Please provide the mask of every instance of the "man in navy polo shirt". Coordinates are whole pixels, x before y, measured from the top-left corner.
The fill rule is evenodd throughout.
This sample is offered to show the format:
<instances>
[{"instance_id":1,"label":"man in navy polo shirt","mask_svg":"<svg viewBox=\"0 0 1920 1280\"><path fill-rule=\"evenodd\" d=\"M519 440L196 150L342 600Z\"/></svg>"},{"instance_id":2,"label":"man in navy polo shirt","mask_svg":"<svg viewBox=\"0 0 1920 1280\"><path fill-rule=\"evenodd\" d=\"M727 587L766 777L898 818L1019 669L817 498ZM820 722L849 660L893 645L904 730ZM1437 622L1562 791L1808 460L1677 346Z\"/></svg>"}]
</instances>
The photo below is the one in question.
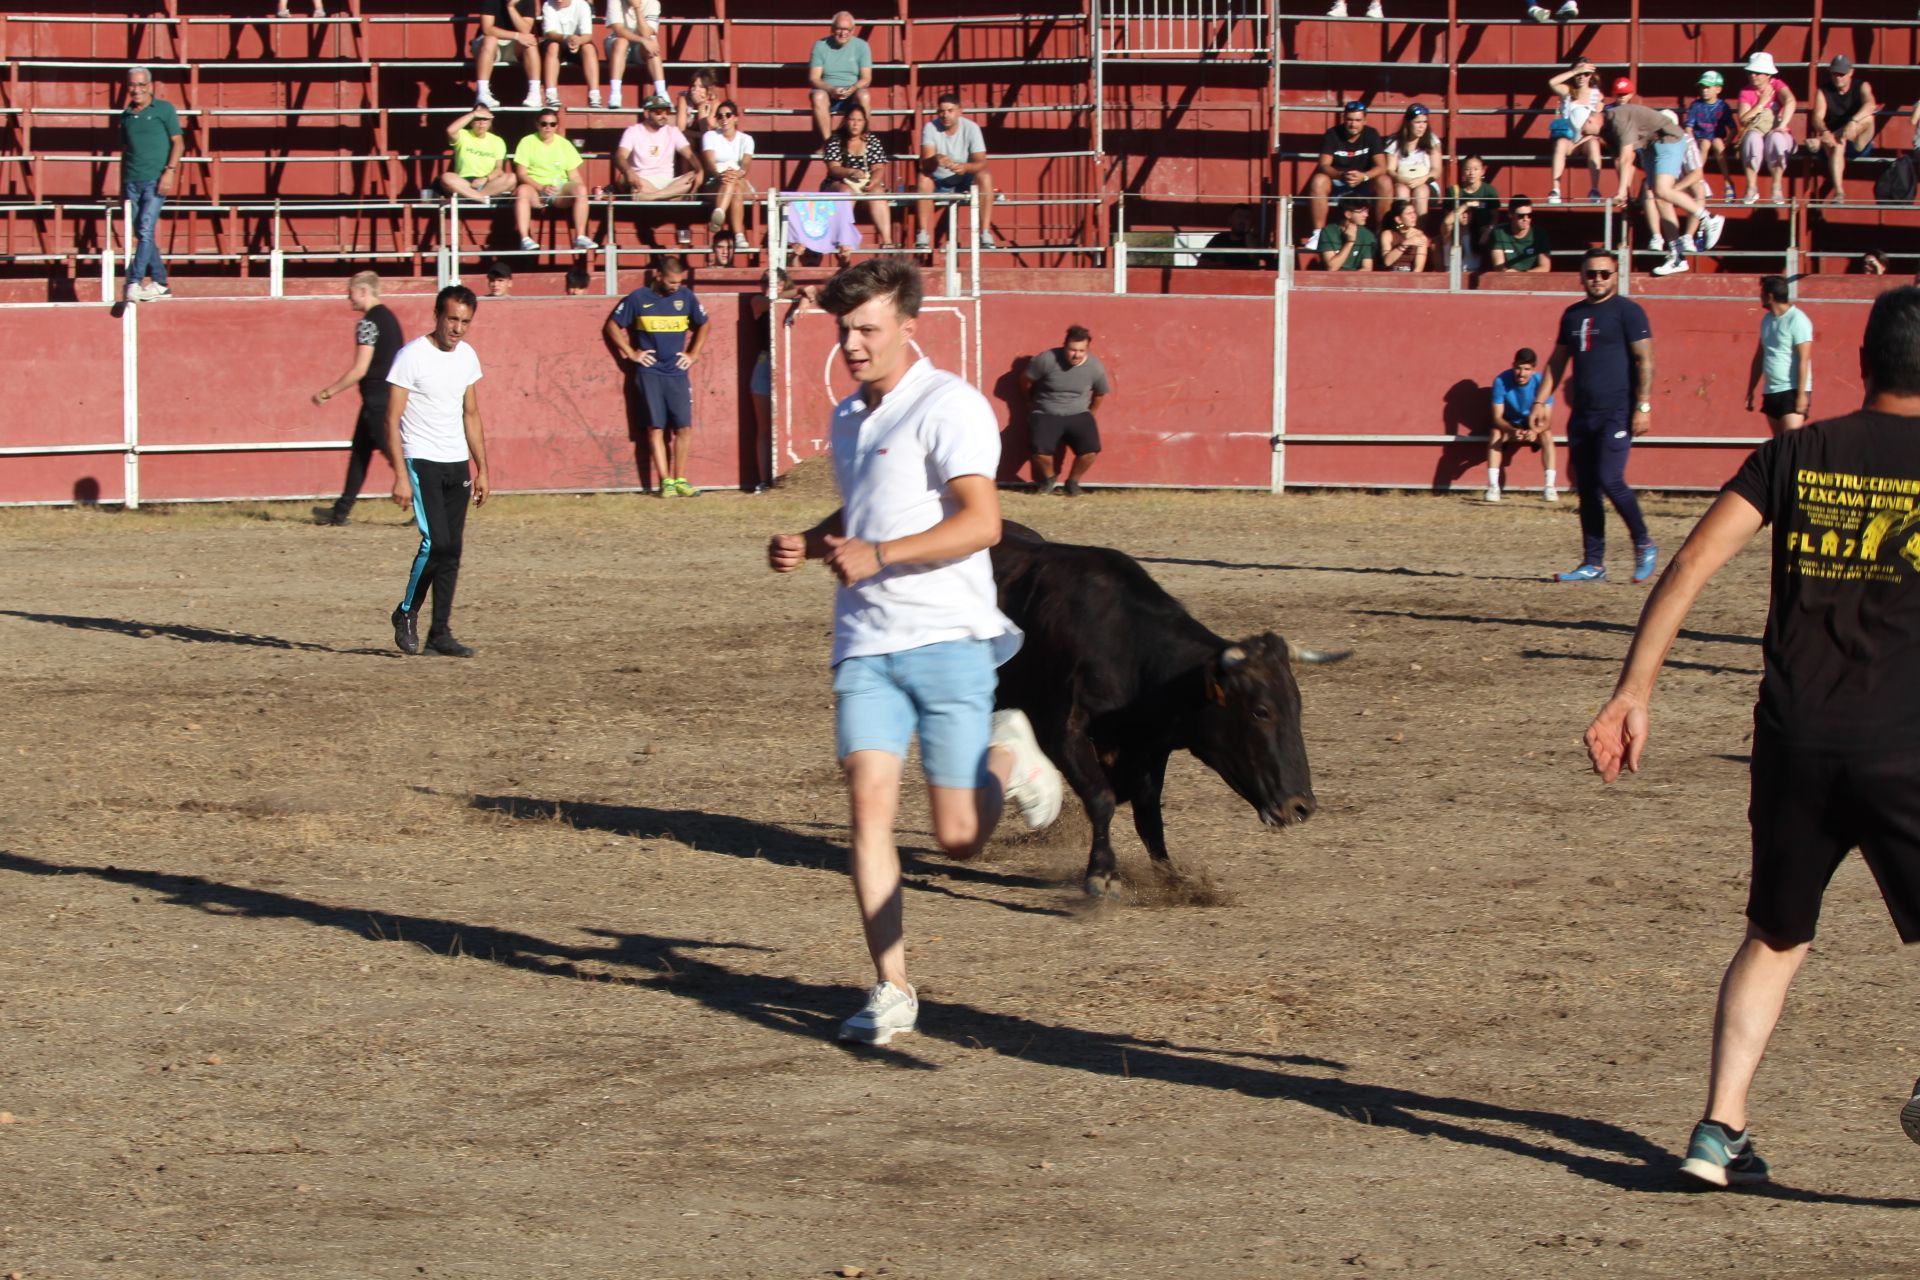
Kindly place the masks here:
<instances>
[{"instance_id":1,"label":"man in navy polo shirt","mask_svg":"<svg viewBox=\"0 0 1920 1280\"><path fill-rule=\"evenodd\" d=\"M1571 357L1575 364L1567 438L1578 496L1583 540L1583 559L1575 569L1557 575L1558 582L1604 581L1605 511L1601 495L1611 502L1627 526L1635 548L1633 582L1643 583L1652 577L1658 558L1634 492L1624 476L1633 439L1650 427L1653 362L1650 324L1642 307L1617 293L1618 261L1610 250L1595 246L1584 255L1581 275L1587 298L1567 308L1529 420L1535 431L1551 429L1551 401Z\"/></svg>"},{"instance_id":2,"label":"man in navy polo shirt","mask_svg":"<svg viewBox=\"0 0 1920 1280\"><path fill-rule=\"evenodd\" d=\"M687 269L683 259L671 254L659 260L647 283L626 296L606 321L605 332L620 354L636 365L636 383L647 406L650 451L662 498L698 496L684 476L683 432L694 425L689 372L699 357L706 338L709 317L686 283Z\"/></svg>"}]
</instances>

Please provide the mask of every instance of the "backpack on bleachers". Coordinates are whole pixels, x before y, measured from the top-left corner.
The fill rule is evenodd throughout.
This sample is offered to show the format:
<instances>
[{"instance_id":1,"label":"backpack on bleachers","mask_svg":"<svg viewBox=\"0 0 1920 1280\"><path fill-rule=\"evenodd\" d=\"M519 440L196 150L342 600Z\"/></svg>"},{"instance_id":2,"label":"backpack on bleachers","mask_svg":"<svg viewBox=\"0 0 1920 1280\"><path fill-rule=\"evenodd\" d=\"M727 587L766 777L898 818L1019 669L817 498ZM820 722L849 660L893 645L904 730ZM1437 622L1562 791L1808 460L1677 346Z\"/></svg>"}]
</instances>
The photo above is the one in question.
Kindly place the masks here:
<instances>
[{"instance_id":1,"label":"backpack on bleachers","mask_svg":"<svg viewBox=\"0 0 1920 1280\"><path fill-rule=\"evenodd\" d=\"M1906 204L1911 203L1920 184L1920 173L1914 156L1910 153L1897 157L1876 180L1874 187L1875 198L1879 203L1896 204Z\"/></svg>"}]
</instances>

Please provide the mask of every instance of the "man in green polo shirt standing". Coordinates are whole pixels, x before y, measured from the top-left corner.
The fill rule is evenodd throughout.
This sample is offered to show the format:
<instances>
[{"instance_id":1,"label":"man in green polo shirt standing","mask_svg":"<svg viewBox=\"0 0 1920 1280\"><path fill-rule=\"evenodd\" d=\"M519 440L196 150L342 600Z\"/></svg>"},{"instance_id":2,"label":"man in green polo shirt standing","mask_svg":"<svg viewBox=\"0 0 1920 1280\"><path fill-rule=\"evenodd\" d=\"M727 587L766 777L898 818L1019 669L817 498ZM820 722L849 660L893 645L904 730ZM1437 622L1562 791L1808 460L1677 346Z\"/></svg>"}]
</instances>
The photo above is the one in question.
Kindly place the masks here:
<instances>
[{"instance_id":1,"label":"man in green polo shirt standing","mask_svg":"<svg viewBox=\"0 0 1920 1280\"><path fill-rule=\"evenodd\" d=\"M869 88L872 78L873 60L869 43L856 35L856 21L850 12L842 11L833 15L830 36L817 41L811 51L808 74L813 115L820 138L824 141L833 135L833 119L855 102L870 112Z\"/></svg>"},{"instance_id":2,"label":"man in green polo shirt standing","mask_svg":"<svg viewBox=\"0 0 1920 1280\"><path fill-rule=\"evenodd\" d=\"M128 104L121 114L122 157L121 162L124 198L131 205L136 245L128 271L124 299L135 303L172 297L166 270L155 239L157 219L165 200L174 193L184 142L175 108L169 103L155 98L151 72L144 66L134 66L127 71Z\"/></svg>"}]
</instances>

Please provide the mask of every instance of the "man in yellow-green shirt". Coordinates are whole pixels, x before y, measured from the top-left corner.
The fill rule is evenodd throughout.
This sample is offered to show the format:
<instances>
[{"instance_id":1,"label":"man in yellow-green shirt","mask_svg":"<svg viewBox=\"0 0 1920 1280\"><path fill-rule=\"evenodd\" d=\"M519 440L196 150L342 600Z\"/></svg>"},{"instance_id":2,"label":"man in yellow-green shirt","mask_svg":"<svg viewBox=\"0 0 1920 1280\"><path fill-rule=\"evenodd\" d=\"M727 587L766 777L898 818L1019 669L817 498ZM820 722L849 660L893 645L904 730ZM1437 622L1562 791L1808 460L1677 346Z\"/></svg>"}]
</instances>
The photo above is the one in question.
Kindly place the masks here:
<instances>
[{"instance_id":1,"label":"man in yellow-green shirt","mask_svg":"<svg viewBox=\"0 0 1920 1280\"><path fill-rule=\"evenodd\" d=\"M448 125L447 134L453 150L453 167L440 177L437 184L442 192L485 204L493 197L512 190L517 182L514 172L506 163L506 143L493 129L494 118L492 108L477 106Z\"/></svg>"},{"instance_id":2,"label":"man in yellow-green shirt","mask_svg":"<svg viewBox=\"0 0 1920 1280\"><path fill-rule=\"evenodd\" d=\"M581 251L592 251L599 246L586 235L588 192L581 178L582 157L572 143L559 130L559 113L553 108L543 108L537 116L537 132L520 140L513 157L519 180L516 196L516 222L523 252L537 252L541 246L530 236L531 214L536 201L543 207L563 203L570 204L575 235L573 247Z\"/></svg>"}]
</instances>

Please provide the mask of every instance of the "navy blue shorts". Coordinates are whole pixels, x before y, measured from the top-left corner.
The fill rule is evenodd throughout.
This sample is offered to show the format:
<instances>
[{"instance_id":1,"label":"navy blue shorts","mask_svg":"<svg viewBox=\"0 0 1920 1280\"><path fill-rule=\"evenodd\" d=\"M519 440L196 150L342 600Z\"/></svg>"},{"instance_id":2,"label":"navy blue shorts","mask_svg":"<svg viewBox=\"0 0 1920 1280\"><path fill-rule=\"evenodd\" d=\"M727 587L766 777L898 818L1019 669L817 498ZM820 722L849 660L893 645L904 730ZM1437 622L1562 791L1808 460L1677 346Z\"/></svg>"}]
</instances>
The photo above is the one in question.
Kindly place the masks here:
<instances>
[{"instance_id":1,"label":"navy blue shorts","mask_svg":"<svg viewBox=\"0 0 1920 1280\"><path fill-rule=\"evenodd\" d=\"M642 372L636 375L638 385L647 407L649 429L659 430L688 428L694 426L690 381L687 377L653 375Z\"/></svg>"},{"instance_id":2,"label":"navy blue shorts","mask_svg":"<svg viewBox=\"0 0 1920 1280\"><path fill-rule=\"evenodd\" d=\"M935 192L961 194L972 190L977 184L977 175L972 173L964 174L953 173L943 177L935 175L931 180Z\"/></svg>"}]
</instances>

